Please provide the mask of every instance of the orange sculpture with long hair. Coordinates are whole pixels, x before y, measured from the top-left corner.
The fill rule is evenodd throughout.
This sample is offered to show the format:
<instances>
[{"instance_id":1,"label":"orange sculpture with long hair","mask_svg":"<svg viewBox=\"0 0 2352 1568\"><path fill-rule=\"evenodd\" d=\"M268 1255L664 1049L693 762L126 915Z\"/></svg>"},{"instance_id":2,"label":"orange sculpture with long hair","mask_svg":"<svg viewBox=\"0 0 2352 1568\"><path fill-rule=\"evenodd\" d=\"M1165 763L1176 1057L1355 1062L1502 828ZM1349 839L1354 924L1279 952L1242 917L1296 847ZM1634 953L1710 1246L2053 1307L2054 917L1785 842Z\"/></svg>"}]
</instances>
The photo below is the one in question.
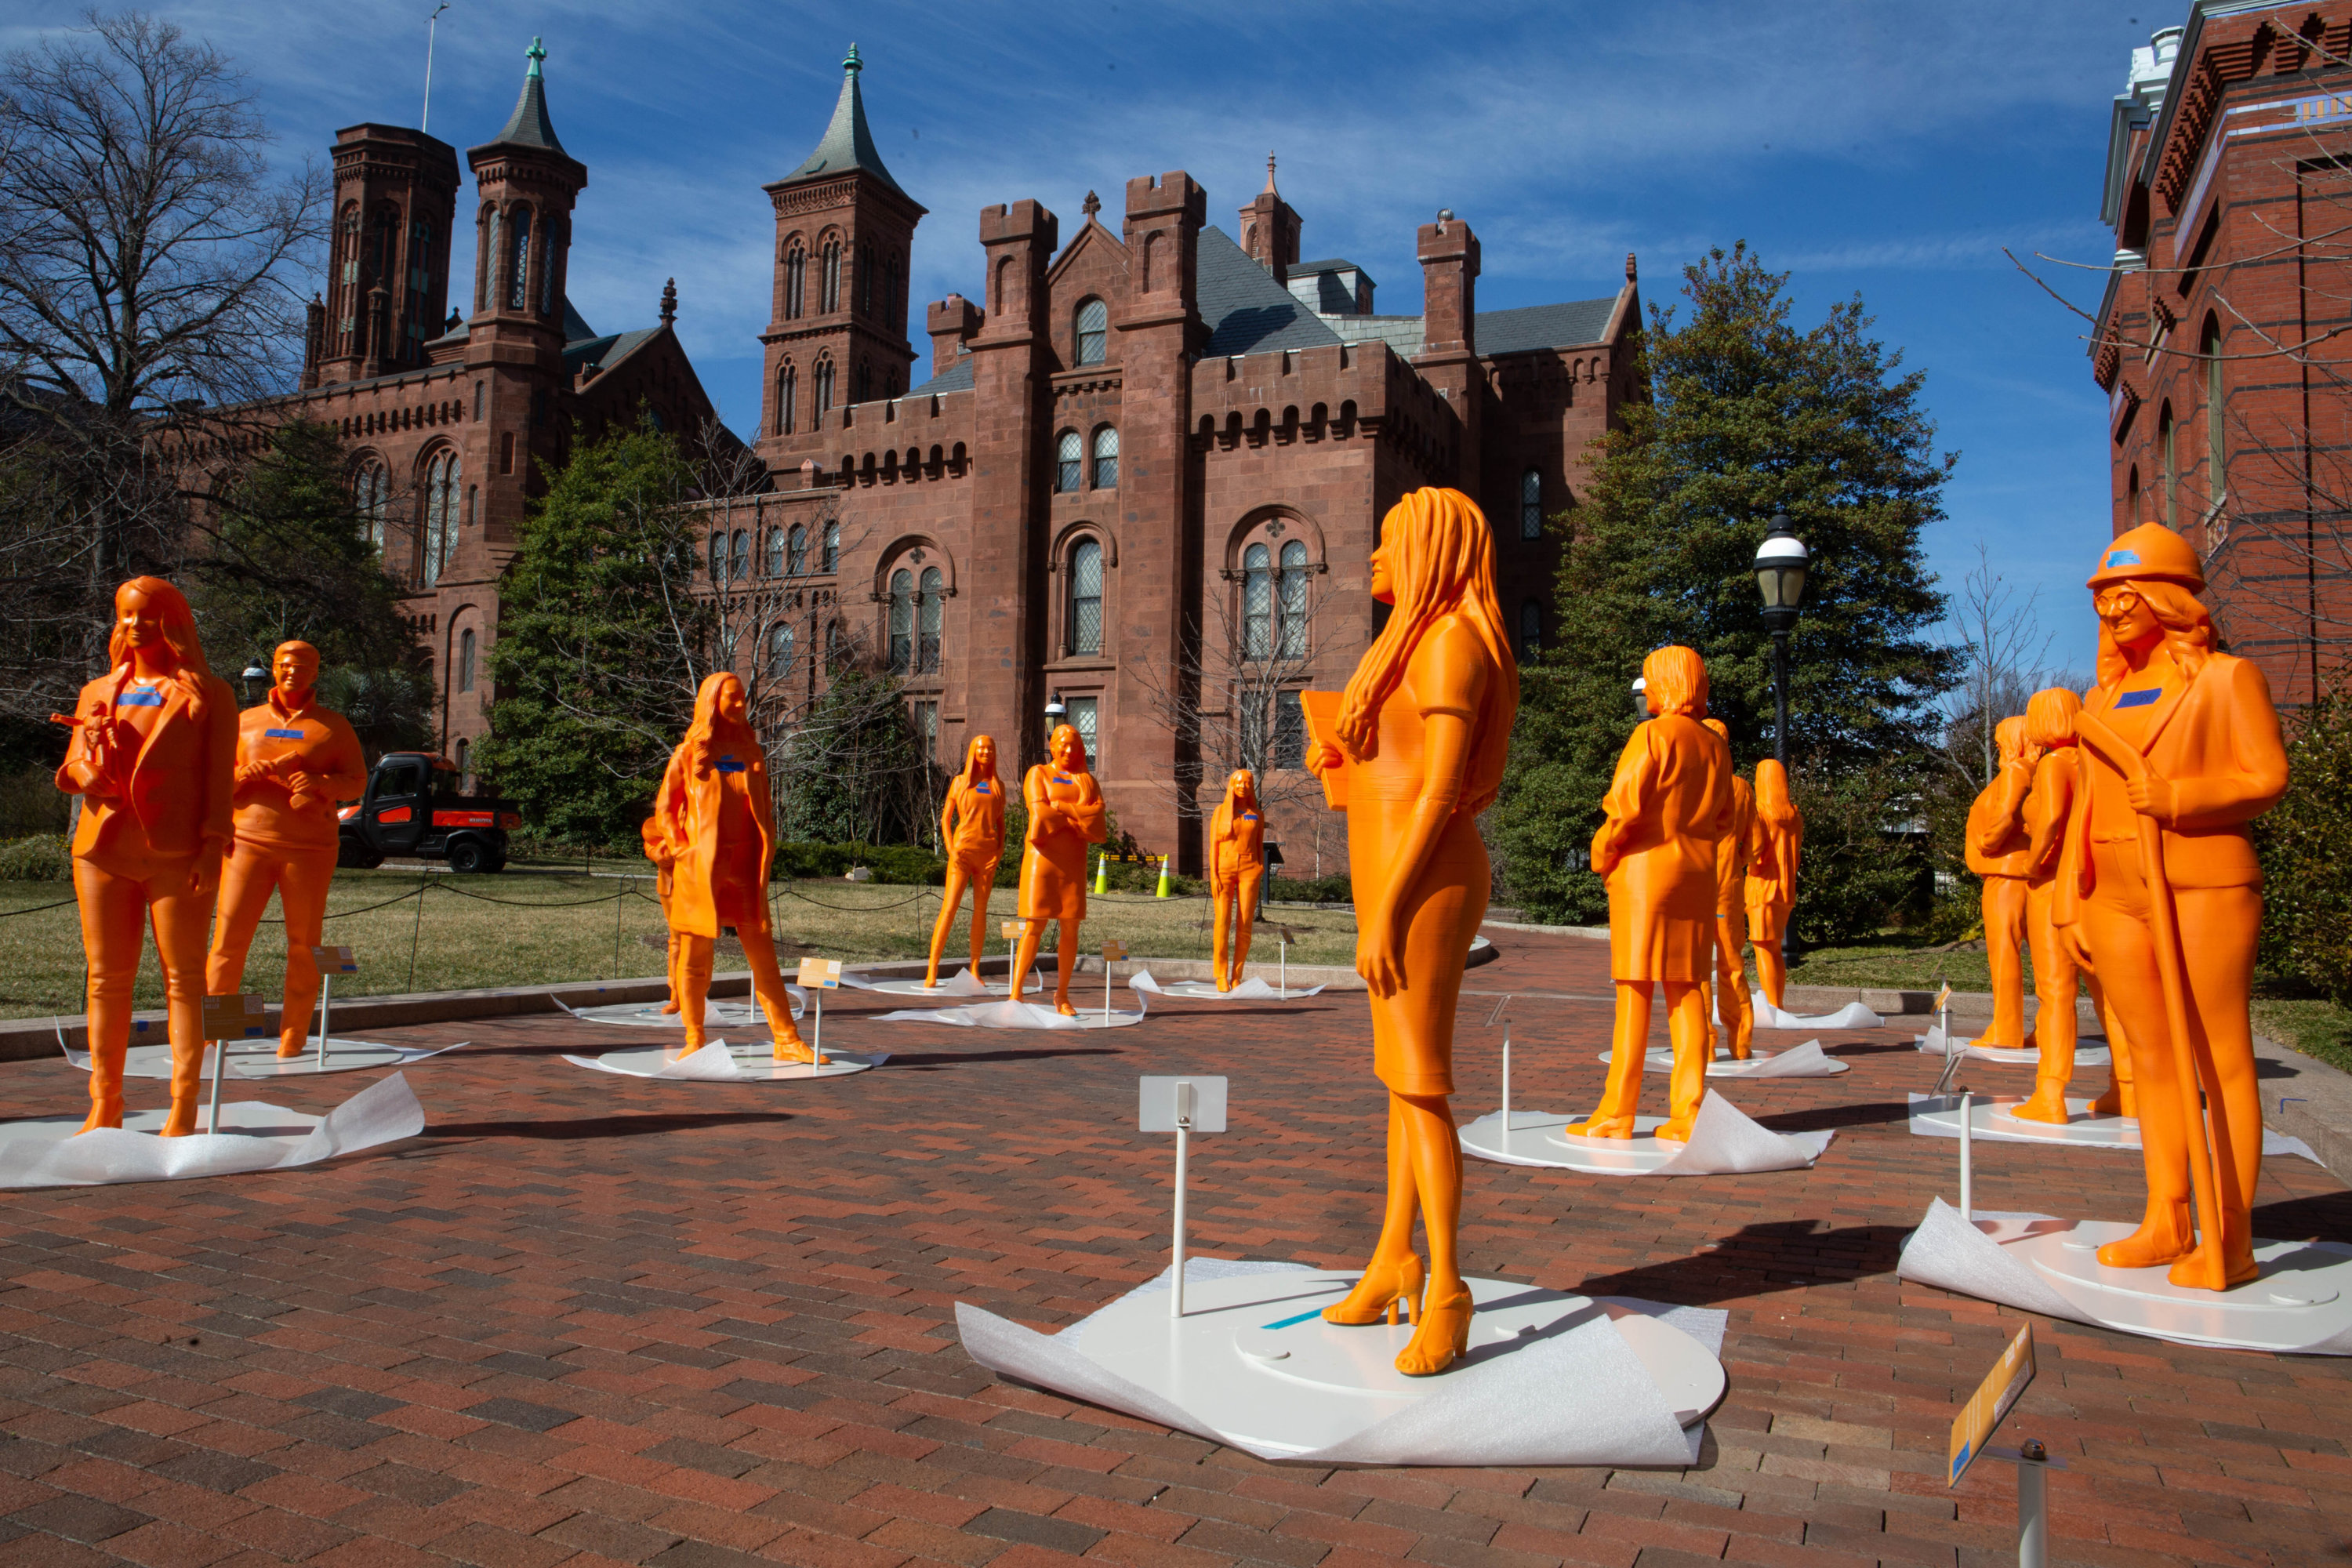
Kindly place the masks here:
<instances>
[{"instance_id":1,"label":"orange sculpture with long hair","mask_svg":"<svg viewBox=\"0 0 2352 1568\"><path fill-rule=\"evenodd\" d=\"M1241 981L1253 939L1255 918L1265 875L1264 818L1257 797L1255 776L1249 769L1236 769L1229 777L1225 794L1212 821L1208 840L1213 910L1213 969L1217 990L1229 991Z\"/></svg>"},{"instance_id":2,"label":"orange sculpture with long hair","mask_svg":"<svg viewBox=\"0 0 2352 1568\"><path fill-rule=\"evenodd\" d=\"M2021 950L2027 935L2029 837L2021 815L2032 784L2038 755L2029 742L2024 717L2002 718L1994 728L1998 766L1994 776L1974 799L1965 827L1964 863L1981 879L1980 908L1994 1005L1992 1026L1975 1044L2005 1048L2022 1048L2026 1039Z\"/></svg>"},{"instance_id":3,"label":"orange sculpture with long hair","mask_svg":"<svg viewBox=\"0 0 2352 1568\"><path fill-rule=\"evenodd\" d=\"M681 957L684 941L671 916L676 852L666 837L664 815L656 804L650 807L640 829L644 853L656 868L657 896L667 932L665 971L668 993L659 1011L666 1016L682 1011Z\"/></svg>"},{"instance_id":4,"label":"orange sculpture with long hair","mask_svg":"<svg viewBox=\"0 0 2352 1568\"><path fill-rule=\"evenodd\" d=\"M73 841L73 873L88 966L86 1008L92 1107L83 1131L122 1125L122 1080L144 927L152 924L166 994L173 1062L172 1103L164 1136L193 1132L204 1064L205 953L225 854L231 838L238 717L233 691L208 669L189 605L175 586L143 575L122 584L115 595L108 672L82 687L71 721L75 734L54 780L60 790L84 797Z\"/></svg>"},{"instance_id":5,"label":"orange sculpture with long hair","mask_svg":"<svg viewBox=\"0 0 2352 1568\"><path fill-rule=\"evenodd\" d=\"M234 844L222 876L217 921L206 969L207 993L226 995L241 989L252 937L274 891L280 900L287 947L279 1057L300 1054L321 982L310 950L323 939L323 917L340 849L337 802L359 798L368 782L364 755L355 732L342 717L315 705L318 651L307 642L289 641L272 653L272 687L264 703L242 713L238 723L234 792Z\"/></svg>"},{"instance_id":6,"label":"orange sculpture with long hair","mask_svg":"<svg viewBox=\"0 0 2352 1568\"><path fill-rule=\"evenodd\" d=\"M656 802L662 838L673 856L668 920L681 945L677 975L688 1052L706 1044L705 1014L716 942L724 927L733 927L751 969L754 994L772 1032L774 1060L813 1060L797 1030L773 947L767 889L775 847L766 757L748 720L746 691L736 674L721 671L706 677L698 691L691 726L671 758Z\"/></svg>"},{"instance_id":7,"label":"orange sculpture with long hair","mask_svg":"<svg viewBox=\"0 0 2352 1568\"><path fill-rule=\"evenodd\" d=\"M940 961L967 886L973 891L970 936L972 975L977 979L985 944L985 929L992 889L1003 855L1004 834L1004 790L997 773L996 747L992 736L973 735L968 745L963 768L950 784L939 822L948 860L940 909L930 942L926 987L937 986Z\"/></svg>"},{"instance_id":8,"label":"orange sculpture with long hair","mask_svg":"<svg viewBox=\"0 0 2352 1568\"><path fill-rule=\"evenodd\" d=\"M2256 1278L2250 1211L2259 1175L2263 1131L2248 1007L2253 958L2262 916L2261 873L2246 824L2274 804L2288 784L2286 757L2264 677L2253 663L2215 651L2212 621L2196 595L2205 581L2196 552L2168 528L2148 524L2115 538L2088 582L2101 623L2096 680L2076 721L2084 755L2081 793L2069 821L2053 920L2078 926L2095 971L2128 1036L2148 1193L2145 1219L2132 1236L2099 1248L2100 1262L2123 1268L2168 1265L2175 1286L2219 1289Z\"/></svg>"},{"instance_id":9,"label":"orange sculpture with long hair","mask_svg":"<svg viewBox=\"0 0 2352 1568\"><path fill-rule=\"evenodd\" d=\"M1734 772L1730 777L1731 814L1724 832L1716 839L1716 986L1717 1016L1733 1058L1746 1060L1752 1057L1754 1010L1747 984L1743 951L1748 941L1744 898L1749 841L1752 837L1755 806L1752 787ZM1703 725L1729 746L1729 731L1723 721L1709 716Z\"/></svg>"},{"instance_id":10,"label":"orange sculpture with long hair","mask_svg":"<svg viewBox=\"0 0 2352 1568\"><path fill-rule=\"evenodd\" d=\"M1686 1142L1703 1096L1713 1041L1699 986L1714 966L1718 838L1730 827L1733 810L1732 772L1727 742L1703 727L1708 689L1705 663L1692 648L1670 646L1652 652L1643 664L1645 706L1654 716L1637 726L1621 755L1590 852L1592 868L1605 877L1610 898L1611 972L1616 995L1612 1058L1601 1104L1591 1118L1566 1130L1573 1135L1621 1139L1633 1136L1655 985L1664 987L1673 1055L1668 1120L1655 1130L1656 1137Z\"/></svg>"},{"instance_id":11,"label":"orange sculpture with long hair","mask_svg":"<svg viewBox=\"0 0 2352 1568\"><path fill-rule=\"evenodd\" d=\"M1079 930L1087 910L1087 847L1108 837L1108 814L1097 782L1088 770L1084 742L1076 729L1065 723L1053 730L1048 742L1049 763L1031 766L1024 777L1024 793L1028 819L1016 912L1024 923L1013 967L1012 999L1019 1000L1048 920L1060 921L1055 1009L1066 1017L1076 1016L1067 991L1078 954Z\"/></svg>"},{"instance_id":12,"label":"orange sculpture with long hair","mask_svg":"<svg viewBox=\"0 0 2352 1568\"><path fill-rule=\"evenodd\" d=\"M1783 1005L1787 977L1783 936L1797 890L1804 822L1791 797L1785 766L1774 758L1758 762L1754 787L1755 815L1749 840L1746 896L1748 938L1752 944L1760 987L1768 1001L1777 1009Z\"/></svg>"},{"instance_id":13,"label":"orange sculpture with long hair","mask_svg":"<svg viewBox=\"0 0 2352 1568\"><path fill-rule=\"evenodd\" d=\"M1336 737L1318 737L1307 762L1318 774L1344 768L1351 876L1360 921L1356 968L1368 985L1375 1073L1388 1091L1387 1200L1379 1240L1357 1286L1322 1316L1335 1324L1371 1324L1405 1303L1416 1330L1394 1364L1408 1376L1440 1373L1465 1351L1473 1309L1456 1256L1463 1159L1451 1110L1453 1025L1465 957L1487 905L1492 869L1474 820L1496 797L1518 699L1518 674L1496 595L1491 531L1476 505L1458 491L1430 488L1410 493L1386 514L1371 563L1371 595L1395 610L1358 666L1339 705ZM1417 1215L1430 1249L1426 1270L1412 1246Z\"/></svg>"}]
</instances>

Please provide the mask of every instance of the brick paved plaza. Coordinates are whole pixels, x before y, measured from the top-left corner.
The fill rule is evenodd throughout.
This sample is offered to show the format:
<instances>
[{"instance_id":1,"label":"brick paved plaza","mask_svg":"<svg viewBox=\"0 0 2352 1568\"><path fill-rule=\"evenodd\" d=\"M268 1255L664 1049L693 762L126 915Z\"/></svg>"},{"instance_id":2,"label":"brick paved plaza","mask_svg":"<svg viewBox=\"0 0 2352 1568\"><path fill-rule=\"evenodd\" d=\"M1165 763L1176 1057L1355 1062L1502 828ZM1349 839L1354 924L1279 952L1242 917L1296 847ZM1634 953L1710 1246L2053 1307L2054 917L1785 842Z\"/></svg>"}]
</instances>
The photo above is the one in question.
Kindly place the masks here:
<instances>
[{"instance_id":1,"label":"brick paved plaza","mask_svg":"<svg viewBox=\"0 0 2352 1568\"><path fill-rule=\"evenodd\" d=\"M1143 1028L1074 1037L857 1023L888 1002L845 995L828 1016L827 1043L898 1052L881 1070L812 1086L659 1085L587 1074L556 1053L646 1043L643 1033L547 1017L395 1034L480 1045L409 1070L431 1124L421 1139L309 1170L224 1180L7 1194L0 1321L0 1563L708 1564L765 1562L862 1568L920 1562L1031 1568L1076 1556L1154 1568L1411 1559L1454 1568L1578 1563L1954 1563L2014 1561L2012 1472L1981 1465L1956 1498L1940 1481L1948 1421L2020 1316L1894 1279L1897 1244L1932 1194L1953 1192L1956 1145L1907 1134L1903 1096L1931 1075L1904 1030L1827 1037L1851 1075L1731 1089L1768 1126L1842 1130L1816 1169L1752 1177L1621 1182L1472 1163L1463 1230L1471 1272L1729 1310L1729 1394L1692 1471L1295 1469L995 1381L960 1350L950 1304L962 1300L1045 1328L1066 1323L1163 1268L1171 1146L1132 1131L1138 1074L1192 1069L1232 1078L1234 1130L1194 1145L1193 1241L1202 1253L1349 1266L1369 1249L1378 1208L1380 1110L1359 994L1282 1007L1168 1004ZM2072 1467L2052 1478L2054 1562L2304 1564L2342 1558L2352 1525L2347 1363L2203 1352L2038 1321L2042 1374L2003 1436L2040 1436ZM1582 1109L1598 1089L1607 1022L1604 944L1496 931L1502 958L1471 973L1458 1052L1461 1120L1494 1107L1499 1032L1486 1021L1507 993L1519 1105ZM1978 1203L2130 1218L2139 1203L2136 1157L1979 1144ZM2352 1238L2352 1197L2323 1169L2292 1158L2266 1165L2261 1234ZM75 1110L82 1078L57 1060L2 1067L14 1115ZM268 1091L277 1102L323 1111L377 1074ZM1975 1068L1979 1089L2015 1089L2026 1069Z\"/></svg>"}]
</instances>

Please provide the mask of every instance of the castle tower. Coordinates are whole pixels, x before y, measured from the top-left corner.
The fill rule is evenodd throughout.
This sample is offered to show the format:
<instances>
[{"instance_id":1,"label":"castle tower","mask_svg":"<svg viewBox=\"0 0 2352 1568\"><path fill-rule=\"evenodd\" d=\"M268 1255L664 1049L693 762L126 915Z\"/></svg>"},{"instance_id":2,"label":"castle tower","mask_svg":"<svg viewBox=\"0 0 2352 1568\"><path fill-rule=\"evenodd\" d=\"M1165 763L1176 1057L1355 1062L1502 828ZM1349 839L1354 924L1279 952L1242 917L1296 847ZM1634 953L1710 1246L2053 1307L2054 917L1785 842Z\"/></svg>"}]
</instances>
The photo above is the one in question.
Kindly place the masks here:
<instances>
[{"instance_id":1,"label":"castle tower","mask_svg":"<svg viewBox=\"0 0 2352 1568\"><path fill-rule=\"evenodd\" d=\"M306 379L310 384L362 380L425 363L425 342L439 335L447 296L450 237L459 175L454 148L416 130L365 123L339 130L333 153L336 202L330 277Z\"/></svg>"},{"instance_id":2,"label":"castle tower","mask_svg":"<svg viewBox=\"0 0 2352 1568\"><path fill-rule=\"evenodd\" d=\"M914 228L927 211L902 190L880 160L866 119L860 85L861 61L854 43L844 61L845 78L831 121L812 155L784 177L765 186L775 215L776 244L771 322L761 334L765 363L761 450L777 456L783 437L803 437L837 422L845 405L899 395L908 388L915 353L908 341L908 268Z\"/></svg>"},{"instance_id":3,"label":"castle tower","mask_svg":"<svg viewBox=\"0 0 2352 1568\"><path fill-rule=\"evenodd\" d=\"M1237 211L1242 249L1273 274L1276 283L1287 285L1286 268L1298 263L1300 257L1299 242L1302 220L1279 194L1276 183L1276 158L1270 152L1267 161L1267 179L1262 193Z\"/></svg>"},{"instance_id":4,"label":"castle tower","mask_svg":"<svg viewBox=\"0 0 2352 1568\"><path fill-rule=\"evenodd\" d=\"M472 306L470 361L488 343L494 358L509 362L537 359L551 372L560 368L570 218L578 193L587 184L587 170L562 150L548 115L542 71L545 50L534 37L523 88L509 121L493 140L467 151L478 189L477 263Z\"/></svg>"}]
</instances>

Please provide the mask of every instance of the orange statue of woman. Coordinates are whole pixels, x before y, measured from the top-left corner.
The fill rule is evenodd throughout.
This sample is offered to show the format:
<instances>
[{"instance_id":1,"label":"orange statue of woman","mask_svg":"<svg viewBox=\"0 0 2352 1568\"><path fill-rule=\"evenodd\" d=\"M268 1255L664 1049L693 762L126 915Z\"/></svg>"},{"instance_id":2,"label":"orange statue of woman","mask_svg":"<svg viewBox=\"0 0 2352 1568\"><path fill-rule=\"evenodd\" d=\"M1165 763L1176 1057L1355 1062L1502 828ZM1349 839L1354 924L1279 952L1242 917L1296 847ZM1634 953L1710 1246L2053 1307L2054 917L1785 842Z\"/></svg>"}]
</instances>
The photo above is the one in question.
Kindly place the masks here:
<instances>
[{"instance_id":1,"label":"orange statue of woman","mask_svg":"<svg viewBox=\"0 0 2352 1568\"><path fill-rule=\"evenodd\" d=\"M765 755L748 721L746 690L738 676L723 670L706 677L698 690L692 723L670 761L656 804L663 837L673 856L669 920L681 942L678 973L687 1052L706 1044L705 1015L715 943L723 927L733 926L751 970L754 993L772 1032L774 1060L811 1061L795 1026L773 948L767 889L774 850L772 801Z\"/></svg>"},{"instance_id":2,"label":"orange statue of woman","mask_svg":"<svg viewBox=\"0 0 2352 1568\"><path fill-rule=\"evenodd\" d=\"M2029 837L2021 816L2039 758L2028 742L2025 718L2002 718L1994 729L1999 764L1994 777L1974 799L1965 827L1964 858L1967 868L1981 879L1980 908L1994 1008L1991 1027L1975 1044L2003 1048L2022 1048L2026 1040L2021 950L2027 937Z\"/></svg>"},{"instance_id":3,"label":"orange statue of woman","mask_svg":"<svg viewBox=\"0 0 2352 1568\"><path fill-rule=\"evenodd\" d=\"M305 641L280 644L272 656L272 687L265 702L239 717L234 790L234 842L222 878L216 928L206 968L207 993L220 996L241 990L252 937L274 891L281 900L287 951L278 1056L301 1054L321 982L310 951L322 941L325 907L340 849L337 802L359 798L366 787L367 771L361 743L345 719L314 703L320 655Z\"/></svg>"},{"instance_id":4,"label":"orange statue of woman","mask_svg":"<svg viewBox=\"0 0 2352 1568\"><path fill-rule=\"evenodd\" d=\"M1019 1000L1048 920L1060 921L1055 1010L1066 1016L1076 1016L1067 990L1078 954L1079 929L1087 911L1087 847L1108 838L1107 809L1076 729L1064 723L1054 730L1047 743L1051 763L1031 766L1024 778L1024 793L1028 819L1016 912L1024 923L1013 970L1013 1000Z\"/></svg>"},{"instance_id":5,"label":"orange statue of woman","mask_svg":"<svg viewBox=\"0 0 2352 1568\"><path fill-rule=\"evenodd\" d=\"M1265 825L1257 798L1255 774L1242 768L1230 774L1227 789L1211 824L1209 844L1213 910L1213 969L1217 990L1228 991L1240 983L1253 938L1255 919L1265 875L1264 850Z\"/></svg>"},{"instance_id":6,"label":"orange statue of woman","mask_svg":"<svg viewBox=\"0 0 2352 1568\"><path fill-rule=\"evenodd\" d=\"M971 931L971 973L977 979L985 944L988 909L1004 844L1004 789L997 775L995 742L984 733L970 741L963 768L950 784L940 818L940 833L948 853L941 907L931 937L926 988L937 986L940 960L968 884L972 891Z\"/></svg>"},{"instance_id":7,"label":"orange statue of woman","mask_svg":"<svg viewBox=\"0 0 2352 1568\"><path fill-rule=\"evenodd\" d=\"M1643 666L1645 705L1654 717L1637 725L1618 763L1591 850L1591 866L1606 879L1611 908L1611 973L1616 987L1611 1065L1599 1110L1567 1131L1589 1137L1633 1137L1656 984L1664 988L1673 1055L1669 1117L1654 1136L1686 1142L1702 1098L1713 1041L1699 988L1712 966L1717 883L1717 840L1729 828L1733 809L1732 772L1727 742L1702 727L1708 689L1705 663L1692 648L1671 646L1651 652Z\"/></svg>"},{"instance_id":8,"label":"orange statue of woman","mask_svg":"<svg viewBox=\"0 0 2352 1568\"><path fill-rule=\"evenodd\" d=\"M1791 799L1786 768L1775 759L1759 761L1754 785L1755 816L1750 836L1746 895L1748 937L1752 943L1761 991L1775 1008L1782 1006L1787 977L1782 935L1796 896L1803 828L1802 817Z\"/></svg>"},{"instance_id":9,"label":"orange statue of woman","mask_svg":"<svg viewBox=\"0 0 2352 1568\"><path fill-rule=\"evenodd\" d=\"M1731 816L1724 832L1716 839L1716 890L1715 964L1717 1012L1733 1058L1751 1058L1755 1013L1747 983L1743 952L1747 941L1744 895L1749 842L1752 837L1755 807L1752 787L1734 772L1730 777ZM1729 746L1729 731L1723 721L1709 716L1703 725Z\"/></svg>"},{"instance_id":10,"label":"orange statue of woman","mask_svg":"<svg viewBox=\"0 0 2352 1568\"><path fill-rule=\"evenodd\" d=\"M1380 1237L1356 1287L1321 1315L1334 1324L1372 1324L1405 1302L1416 1330L1394 1365L1408 1376L1441 1373L1465 1351L1474 1307L1456 1257L1463 1158L1451 1110L1453 1022L1466 954L1487 906L1492 869L1474 821L1498 791L1518 697L1518 674L1496 595L1491 530L1477 507L1460 491L1428 488L1411 492L1386 514L1370 563L1372 597L1395 610L1356 668L1339 707L1335 737L1318 736L1307 761L1318 774L1344 769L1351 875L1360 921L1356 968L1367 983L1376 1075L1389 1092L1386 1204ZM1426 1275L1412 1242L1417 1215L1430 1247Z\"/></svg>"},{"instance_id":11,"label":"orange statue of woman","mask_svg":"<svg viewBox=\"0 0 2352 1568\"><path fill-rule=\"evenodd\" d=\"M2088 582L2101 623L2096 684L2078 715L2083 789L2071 816L2054 921L2079 925L2095 969L2128 1036L2148 1195L2145 1219L2134 1235L2099 1248L2100 1262L2123 1268L2168 1265L2174 1286L2219 1289L2256 1278L2250 1211L2260 1172L2263 1131L2248 1011L2252 969L2262 915L2261 874L2246 824L2273 805L2288 785L2285 753L2265 680L2255 664L2215 651L2211 619L2195 595L2205 584L2197 552L2173 531L2151 523L2115 538Z\"/></svg>"},{"instance_id":12,"label":"orange statue of woman","mask_svg":"<svg viewBox=\"0 0 2352 1568\"><path fill-rule=\"evenodd\" d=\"M667 933L665 973L669 991L659 1011L665 1015L680 1013L682 992L680 966L683 939L671 916L676 852L667 837L664 826L665 816L657 801L641 825L641 838L646 858L656 866L656 892Z\"/></svg>"},{"instance_id":13,"label":"orange statue of woman","mask_svg":"<svg viewBox=\"0 0 2352 1568\"><path fill-rule=\"evenodd\" d=\"M109 650L110 672L84 685L73 716L74 736L55 780L59 790L84 797L73 844L73 870L89 973L86 1003L92 1107L83 1131L122 1125L122 1076L144 925L152 923L164 983L173 1058L172 1109L163 1133L174 1137L194 1131L203 1071L204 958L224 859L230 839L238 716L233 692L208 668L188 605L176 587L143 575L118 588Z\"/></svg>"}]
</instances>

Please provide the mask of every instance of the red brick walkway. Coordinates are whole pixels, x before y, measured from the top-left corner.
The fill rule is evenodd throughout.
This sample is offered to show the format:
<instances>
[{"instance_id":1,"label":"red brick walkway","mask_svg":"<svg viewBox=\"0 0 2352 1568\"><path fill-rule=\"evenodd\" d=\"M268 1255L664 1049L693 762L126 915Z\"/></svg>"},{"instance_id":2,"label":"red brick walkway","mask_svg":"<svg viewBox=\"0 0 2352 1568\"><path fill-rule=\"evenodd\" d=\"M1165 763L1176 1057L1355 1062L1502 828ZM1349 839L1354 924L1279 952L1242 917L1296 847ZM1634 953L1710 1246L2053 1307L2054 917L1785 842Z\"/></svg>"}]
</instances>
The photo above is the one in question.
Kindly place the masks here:
<instances>
[{"instance_id":1,"label":"red brick walkway","mask_svg":"<svg viewBox=\"0 0 2352 1568\"><path fill-rule=\"evenodd\" d=\"M1746 1178L1616 1182L1472 1163L1463 1226L1472 1271L1729 1310L1730 1394L1694 1470L1319 1471L1280 1467L992 1380L961 1352L950 1303L961 1299L1044 1327L1066 1322L1163 1268L1170 1146L1133 1131L1136 1075L1180 1068L1231 1076L1234 1131L1195 1146L1193 1242L1204 1252L1347 1266L1369 1249L1378 1212L1380 1127L1360 995L1284 1008L1167 1005L1144 1029L1071 1039L856 1023L862 999L829 1008L828 1042L898 1050L887 1068L820 1085L776 1089L622 1082L570 1068L554 1053L646 1042L553 1017L402 1035L485 1043L409 1072L432 1126L413 1142L301 1172L196 1183L8 1194L0 1234L0 1563L791 1563L852 1568L923 1562L1026 1568L1076 1556L1160 1568L1256 1561L1300 1568L1405 1557L1451 1568L1575 1563L1993 1563L2011 1552L2013 1489L2005 1466L1985 1465L1955 1499L1939 1480L1952 1402L1988 1365L2019 1316L1894 1279L1895 1247L1931 1194L1953 1187L1955 1145L1907 1135L1903 1096L1931 1072L1897 1030L1830 1037L1851 1075L1733 1090L1768 1125L1843 1130L1816 1169ZM2187 1350L2067 1325L2037 1323L2042 1373L2005 1436L2040 1436L2073 1467L2052 1479L2055 1562L2305 1564L2344 1557L2352 1524L2350 1364ZM1503 960L1471 973L1457 1062L1465 1119L1496 1100L1495 1008L1507 992L1520 1105L1582 1109L1598 1088L1608 1012L1600 943L1497 931ZM1980 1145L1979 1203L2129 1217L2139 1202L2136 1159ZM2284 1159L2265 1171L2263 1235L2352 1238L2352 1199L2317 1166ZM82 1079L60 1062L1 1067L16 1115L74 1110ZM349 1077L267 1096L321 1111L365 1081ZM1979 1068L1978 1088L2011 1089L2023 1069Z\"/></svg>"}]
</instances>

